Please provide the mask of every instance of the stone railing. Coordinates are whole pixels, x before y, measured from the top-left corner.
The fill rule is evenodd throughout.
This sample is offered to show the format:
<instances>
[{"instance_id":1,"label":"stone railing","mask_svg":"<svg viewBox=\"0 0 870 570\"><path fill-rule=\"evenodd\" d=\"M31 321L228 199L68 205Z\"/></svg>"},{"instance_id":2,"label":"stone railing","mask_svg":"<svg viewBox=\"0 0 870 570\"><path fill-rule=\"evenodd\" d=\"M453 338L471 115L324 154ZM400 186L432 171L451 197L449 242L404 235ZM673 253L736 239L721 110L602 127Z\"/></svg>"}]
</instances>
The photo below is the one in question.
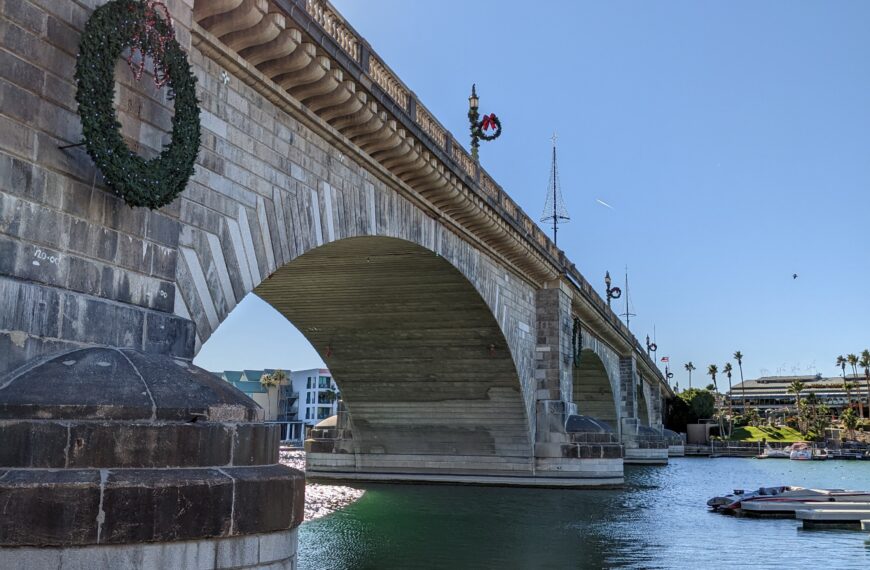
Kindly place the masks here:
<instances>
[{"instance_id":1,"label":"stone railing","mask_svg":"<svg viewBox=\"0 0 870 570\"><path fill-rule=\"evenodd\" d=\"M460 145L454 143L452 146L452 159L458 164L462 171L472 178L475 178L475 164L469 153Z\"/></svg>"},{"instance_id":2,"label":"stone railing","mask_svg":"<svg viewBox=\"0 0 870 570\"><path fill-rule=\"evenodd\" d=\"M506 193L500 190L499 193L501 197L501 202L506 214L512 219L516 220L518 216L518 208L511 198L509 198Z\"/></svg>"},{"instance_id":3,"label":"stone railing","mask_svg":"<svg viewBox=\"0 0 870 570\"><path fill-rule=\"evenodd\" d=\"M404 110L408 110L409 91L403 85L393 74L377 57L371 56L369 62L369 73L372 79Z\"/></svg>"},{"instance_id":4,"label":"stone railing","mask_svg":"<svg viewBox=\"0 0 870 570\"><path fill-rule=\"evenodd\" d=\"M356 35L332 7L321 0L307 0L306 5L306 10L313 20L319 24L329 36L333 38L340 47L357 62L360 63L360 43Z\"/></svg>"},{"instance_id":5,"label":"stone railing","mask_svg":"<svg viewBox=\"0 0 870 570\"><path fill-rule=\"evenodd\" d=\"M428 111L426 108L418 104L416 121L423 131L436 143L439 148L446 148L447 132Z\"/></svg>"},{"instance_id":6,"label":"stone railing","mask_svg":"<svg viewBox=\"0 0 870 570\"><path fill-rule=\"evenodd\" d=\"M496 199L496 201L499 197L500 189L497 185L488 174L482 173L480 181L481 186L486 194Z\"/></svg>"}]
</instances>

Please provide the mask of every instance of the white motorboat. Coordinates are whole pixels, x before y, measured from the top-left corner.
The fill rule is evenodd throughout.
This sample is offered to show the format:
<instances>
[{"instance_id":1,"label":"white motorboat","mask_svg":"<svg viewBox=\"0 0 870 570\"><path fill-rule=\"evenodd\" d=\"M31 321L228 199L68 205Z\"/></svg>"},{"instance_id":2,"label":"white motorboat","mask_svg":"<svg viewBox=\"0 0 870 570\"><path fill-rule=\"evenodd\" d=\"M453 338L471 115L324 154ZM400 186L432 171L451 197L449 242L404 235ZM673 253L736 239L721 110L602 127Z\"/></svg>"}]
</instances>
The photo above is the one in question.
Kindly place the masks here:
<instances>
[{"instance_id":1,"label":"white motorboat","mask_svg":"<svg viewBox=\"0 0 870 570\"><path fill-rule=\"evenodd\" d=\"M769 446L765 446L764 451L760 454L756 456L758 459L775 458L779 458L788 459L790 456L790 452L786 450L782 449L776 449L772 448L768 445Z\"/></svg>"},{"instance_id":2,"label":"white motorboat","mask_svg":"<svg viewBox=\"0 0 870 570\"><path fill-rule=\"evenodd\" d=\"M713 510L728 514L739 514L744 504L760 502L787 502L796 503L833 502L847 502L870 503L870 491L864 491L837 489L811 489L794 486L780 486L776 487L763 487L755 491L735 490L733 494L710 498L707 503Z\"/></svg>"},{"instance_id":3,"label":"white motorboat","mask_svg":"<svg viewBox=\"0 0 870 570\"><path fill-rule=\"evenodd\" d=\"M813 453L812 446L807 443L800 442L792 445L790 450L789 459L794 460L813 460Z\"/></svg>"}]
</instances>

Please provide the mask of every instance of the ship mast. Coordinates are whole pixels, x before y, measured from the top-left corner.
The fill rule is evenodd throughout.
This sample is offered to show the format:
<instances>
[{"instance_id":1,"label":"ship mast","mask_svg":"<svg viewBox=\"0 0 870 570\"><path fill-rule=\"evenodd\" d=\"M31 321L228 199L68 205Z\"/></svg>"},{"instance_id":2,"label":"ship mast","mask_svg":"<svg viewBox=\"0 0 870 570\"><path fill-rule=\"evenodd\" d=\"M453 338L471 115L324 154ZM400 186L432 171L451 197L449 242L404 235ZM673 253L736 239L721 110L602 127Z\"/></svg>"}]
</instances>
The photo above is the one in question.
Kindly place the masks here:
<instances>
[{"instance_id":1,"label":"ship mast","mask_svg":"<svg viewBox=\"0 0 870 570\"><path fill-rule=\"evenodd\" d=\"M629 297L629 287L627 266L626 265L625 274L625 312L621 316L625 317L626 327L630 329L630 317L637 316L635 313L630 312Z\"/></svg>"},{"instance_id":2,"label":"ship mast","mask_svg":"<svg viewBox=\"0 0 870 570\"><path fill-rule=\"evenodd\" d=\"M552 225L552 233L554 245L557 245L558 226L563 223L567 223L570 219L562 197L558 173L556 145L557 136L555 132L552 137L552 160L549 178L547 196L543 214L540 220L542 222L550 222Z\"/></svg>"}]
</instances>

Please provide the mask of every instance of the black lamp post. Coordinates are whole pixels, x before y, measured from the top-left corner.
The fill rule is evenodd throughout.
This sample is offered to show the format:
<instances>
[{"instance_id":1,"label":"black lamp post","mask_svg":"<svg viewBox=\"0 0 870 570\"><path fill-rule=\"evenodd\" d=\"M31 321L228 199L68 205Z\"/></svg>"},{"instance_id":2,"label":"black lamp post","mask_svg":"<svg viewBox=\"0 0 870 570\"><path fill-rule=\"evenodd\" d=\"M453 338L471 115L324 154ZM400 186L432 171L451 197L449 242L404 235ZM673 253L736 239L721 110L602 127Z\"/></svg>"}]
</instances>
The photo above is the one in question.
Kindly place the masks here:
<instances>
[{"instance_id":1,"label":"black lamp post","mask_svg":"<svg viewBox=\"0 0 870 570\"><path fill-rule=\"evenodd\" d=\"M469 109L468 116L470 124L471 144L471 154L472 158L476 163L479 159L479 144L481 140L486 141L490 141L494 140L500 136L502 129L500 121L494 113L488 115L484 115L482 120L480 119L479 108L479 99L476 93L476 85L473 85L471 94L469 98ZM486 131L492 131L489 135Z\"/></svg>"},{"instance_id":2,"label":"black lamp post","mask_svg":"<svg viewBox=\"0 0 870 570\"><path fill-rule=\"evenodd\" d=\"M606 293L608 307L611 307L611 299L619 299L621 296L621 289L618 287L611 287L611 278L608 270L605 275Z\"/></svg>"},{"instance_id":3,"label":"black lamp post","mask_svg":"<svg viewBox=\"0 0 870 570\"><path fill-rule=\"evenodd\" d=\"M479 141L480 137L479 116L479 99L476 93L476 85L473 83L471 95L468 100L469 102L469 109L468 116L471 126L471 151L472 159L477 161L479 157Z\"/></svg>"}]
</instances>

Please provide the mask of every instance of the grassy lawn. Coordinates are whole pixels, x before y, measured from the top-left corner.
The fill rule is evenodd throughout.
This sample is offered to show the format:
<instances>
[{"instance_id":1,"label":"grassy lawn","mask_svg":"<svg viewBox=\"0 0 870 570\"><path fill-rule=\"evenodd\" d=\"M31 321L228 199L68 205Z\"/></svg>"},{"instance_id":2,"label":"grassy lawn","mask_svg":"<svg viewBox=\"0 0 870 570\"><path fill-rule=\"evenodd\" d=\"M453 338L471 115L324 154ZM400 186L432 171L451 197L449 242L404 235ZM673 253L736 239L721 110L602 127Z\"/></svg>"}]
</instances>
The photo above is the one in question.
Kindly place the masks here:
<instances>
[{"instance_id":1,"label":"grassy lawn","mask_svg":"<svg viewBox=\"0 0 870 570\"><path fill-rule=\"evenodd\" d=\"M765 439L769 442L776 442L789 443L799 441L805 441L805 439L798 431L788 427L780 427L776 428L768 427L753 427L747 426L745 427L735 428L730 439L751 442L757 442Z\"/></svg>"}]
</instances>

